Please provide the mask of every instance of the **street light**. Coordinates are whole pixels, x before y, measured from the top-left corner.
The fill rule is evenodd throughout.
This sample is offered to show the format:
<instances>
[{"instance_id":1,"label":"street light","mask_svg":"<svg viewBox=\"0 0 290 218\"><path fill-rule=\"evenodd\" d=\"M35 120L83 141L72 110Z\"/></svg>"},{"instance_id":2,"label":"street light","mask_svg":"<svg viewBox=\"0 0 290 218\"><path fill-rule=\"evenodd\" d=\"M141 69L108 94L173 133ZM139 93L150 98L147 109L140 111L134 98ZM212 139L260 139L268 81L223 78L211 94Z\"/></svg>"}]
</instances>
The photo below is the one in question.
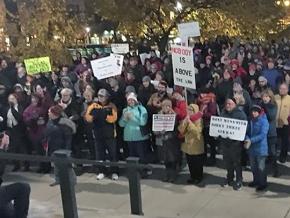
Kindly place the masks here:
<instances>
[{"instance_id":1,"label":"street light","mask_svg":"<svg viewBox=\"0 0 290 218\"><path fill-rule=\"evenodd\" d=\"M91 29L89 28L91 27L86 27L85 29L87 33L89 33Z\"/></svg>"},{"instance_id":2,"label":"street light","mask_svg":"<svg viewBox=\"0 0 290 218\"><path fill-rule=\"evenodd\" d=\"M284 3L284 4L286 7L290 6L290 1L289 0L285 0Z\"/></svg>"}]
</instances>

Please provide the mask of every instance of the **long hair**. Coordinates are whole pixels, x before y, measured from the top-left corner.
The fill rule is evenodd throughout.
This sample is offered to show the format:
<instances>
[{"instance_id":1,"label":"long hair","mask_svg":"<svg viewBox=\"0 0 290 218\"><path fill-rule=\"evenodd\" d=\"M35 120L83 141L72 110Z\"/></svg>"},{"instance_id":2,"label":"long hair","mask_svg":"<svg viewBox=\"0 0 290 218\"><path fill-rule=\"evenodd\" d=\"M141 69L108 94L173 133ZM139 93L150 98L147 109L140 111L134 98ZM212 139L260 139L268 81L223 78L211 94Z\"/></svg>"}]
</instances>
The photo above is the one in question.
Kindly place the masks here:
<instances>
[{"instance_id":1,"label":"long hair","mask_svg":"<svg viewBox=\"0 0 290 218\"><path fill-rule=\"evenodd\" d=\"M271 104L275 104L276 105L275 97L273 91L270 89L265 89L261 94L262 97L265 95L270 97L270 102Z\"/></svg>"}]
</instances>

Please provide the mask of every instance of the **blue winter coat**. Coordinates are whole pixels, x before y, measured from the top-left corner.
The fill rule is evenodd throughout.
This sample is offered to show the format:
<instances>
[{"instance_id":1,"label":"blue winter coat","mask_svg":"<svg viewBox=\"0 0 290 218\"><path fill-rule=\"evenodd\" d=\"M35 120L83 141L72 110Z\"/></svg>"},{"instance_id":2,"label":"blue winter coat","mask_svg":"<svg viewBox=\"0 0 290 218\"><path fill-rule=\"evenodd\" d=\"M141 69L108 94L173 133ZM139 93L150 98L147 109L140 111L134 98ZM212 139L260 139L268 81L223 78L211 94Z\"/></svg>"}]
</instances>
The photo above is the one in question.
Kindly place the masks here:
<instances>
[{"instance_id":1,"label":"blue winter coat","mask_svg":"<svg viewBox=\"0 0 290 218\"><path fill-rule=\"evenodd\" d=\"M150 135L144 136L142 135L140 130L140 126L146 126L148 118L148 114L146 109L144 106L140 105L136 105L133 107L129 107L131 106L126 107L123 111L121 119L119 121L119 125L124 128L124 141L129 141L127 142L134 141L143 141L148 139ZM131 117L133 117L129 120L125 120L124 118L124 114L126 113L131 113Z\"/></svg>"},{"instance_id":2,"label":"blue winter coat","mask_svg":"<svg viewBox=\"0 0 290 218\"><path fill-rule=\"evenodd\" d=\"M281 77L280 73L275 69L267 69L262 72L262 76L263 76L267 79L268 83L272 88L273 90L277 90L278 84L280 83L282 78Z\"/></svg>"},{"instance_id":3,"label":"blue winter coat","mask_svg":"<svg viewBox=\"0 0 290 218\"><path fill-rule=\"evenodd\" d=\"M269 127L269 123L265 114L261 114L259 117L250 121L249 122L248 128L247 135L246 139L250 139L251 141L251 145L249 149L249 155L254 156L267 156L268 154L268 147L267 138Z\"/></svg>"}]
</instances>

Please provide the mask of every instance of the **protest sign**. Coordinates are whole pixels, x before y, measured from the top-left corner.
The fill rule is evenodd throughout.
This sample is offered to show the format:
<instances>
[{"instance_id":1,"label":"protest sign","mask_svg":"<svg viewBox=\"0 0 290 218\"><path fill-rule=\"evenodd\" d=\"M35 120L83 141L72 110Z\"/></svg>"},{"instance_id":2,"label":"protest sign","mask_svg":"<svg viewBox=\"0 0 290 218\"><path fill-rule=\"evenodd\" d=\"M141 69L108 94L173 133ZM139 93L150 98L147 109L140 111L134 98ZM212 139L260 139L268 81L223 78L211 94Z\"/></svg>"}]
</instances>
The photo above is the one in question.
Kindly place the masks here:
<instances>
[{"instance_id":1,"label":"protest sign","mask_svg":"<svg viewBox=\"0 0 290 218\"><path fill-rule=\"evenodd\" d=\"M150 58L151 56L152 55L147 53L143 53L139 55L140 57L140 59L143 66L145 64L145 60Z\"/></svg>"},{"instance_id":2,"label":"protest sign","mask_svg":"<svg viewBox=\"0 0 290 218\"><path fill-rule=\"evenodd\" d=\"M41 57L39 58L35 58L25 59L24 62L27 73L27 74L31 75L43 72L49 72L51 71L51 67L50 58L48 57Z\"/></svg>"},{"instance_id":3,"label":"protest sign","mask_svg":"<svg viewBox=\"0 0 290 218\"><path fill-rule=\"evenodd\" d=\"M174 82L175 85L181 86L187 88L196 89L195 76L195 72L193 56L193 49L190 47L186 47L174 45L172 47L171 45L171 50L173 66Z\"/></svg>"},{"instance_id":4,"label":"protest sign","mask_svg":"<svg viewBox=\"0 0 290 218\"><path fill-rule=\"evenodd\" d=\"M91 61L91 64L93 71L94 74L99 80L104 79L118 75L120 75L119 67L117 64L117 60L114 55L109 56Z\"/></svg>"},{"instance_id":5,"label":"protest sign","mask_svg":"<svg viewBox=\"0 0 290 218\"><path fill-rule=\"evenodd\" d=\"M211 117L209 135L213 137L217 137L219 136L223 138L228 138L234 140L240 141L244 141L246 133L247 128L247 124L248 122L244 120L233 119L221 117L213 116Z\"/></svg>"},{"instance_id":6,"label":"protest sign","mask_svg":"<svg viewBox=\"0 0 290 218\"><path fill-rule=\"evenodd\" d=\"M123 63L124 57L123 55L113 54L109 54L115 58L116 68L116 74L119 75L122 73Z\"/></svg>"},{"instance_id":7,"label":"protest sign","mask_svg":"<svg viewBox=\"0 0 290 218\"><path fill-rule=\"evenodd\" d=\"M161 131L172 131L174 130L175 122L176 115L174 114L153 114L153 121L152 130L156 132Z\"/></svg>"},{"instance_id":8,"label":"protest sign","mask_svg":"<svg viewBox=\"0 0 290 218\"><path fill-rule=\"evenodd\" d=\"M111 44L111 48L113 53L118 54L125 54L129 52L129 44L127 43L122 44L118 43L120 44Z\"/></svg>"},{"instance_id":9,"label":"protest sign","mask_svg":"<svg viewBox=\"0 0 290 218\"><path fill-rule=\"evenodd\" d=\"M188 37L195 37L200 36L200 30L199 23L197 22L190 22L188 23L184 23L178 24L179 36L180 34L181 38L185 36Z\"/></svg>"}]
</instances>

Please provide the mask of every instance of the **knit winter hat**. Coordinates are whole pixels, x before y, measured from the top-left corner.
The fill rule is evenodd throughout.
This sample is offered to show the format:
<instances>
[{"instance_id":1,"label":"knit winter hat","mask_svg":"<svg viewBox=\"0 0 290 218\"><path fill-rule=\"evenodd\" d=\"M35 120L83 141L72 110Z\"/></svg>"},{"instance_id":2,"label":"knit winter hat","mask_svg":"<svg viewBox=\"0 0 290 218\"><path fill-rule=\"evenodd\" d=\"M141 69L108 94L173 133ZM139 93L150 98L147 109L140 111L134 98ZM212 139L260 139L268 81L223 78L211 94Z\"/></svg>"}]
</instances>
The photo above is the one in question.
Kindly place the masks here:
<instances>
[{"instance_id":1,"label":"knit winter hat","mask_svg":"<svg viewBox=\"0 0 290 218\"><path fill-rule=\"evenodd\" d=\"M252 113L254 111L260 113L261 113L262 109L259 105L253 105L251 108Z\"/></svg>"},{"instance_id":2,"label":"knit winter hat","mask_svg":"<svg viewBox=\"0 0 290 218\"><path fill-rule=\"evenodd\" d=\"M130 86L130 85L126 87L125 93L132 93L130 92L136 93L136 90L134 86Z\"/></svg>"},{"instance_id":3,"label":"knit winter hat","mask_svg":"<svg viewBox=\"0 0 290 218\"><path fill-rule=\"evenodd\" d=\"M261 82L267 82L267 79L263 76L259 76L258 81Z\"/></svg>"},{"instance_id":4,"label":"knit winter hat","mask_svg":"<svg viewBox=\"0 0 290 218\"><path fill-rule=\"evenodd\" d=\"M148 76L144 76L142 79L142 82L146 82L144 81L149 82L151 81L151 78Z\"/></svg>"},{"instance_id":5,"label":"knit winter hat","mask_svg":"<svg viewBox=\"0 0 290 218\"><path fill-rule=\"evenodd\" d=\"M63 108L61 106L57 105L50 107L49 111L57 117L60 117L63 111Z\"/></svg>"},{"instance_id":6,"label":"knit winter hat","mask_svg":"<svg viewBox=\"0 0 290 218\"><path fill-rule=\"evenodd\" d=\"M127 101L130 99L135 100L133 101L138 102L136 94L134 92L130 92L132 93L129 93L127 97Z\"/></svg>"}]
</instances>

